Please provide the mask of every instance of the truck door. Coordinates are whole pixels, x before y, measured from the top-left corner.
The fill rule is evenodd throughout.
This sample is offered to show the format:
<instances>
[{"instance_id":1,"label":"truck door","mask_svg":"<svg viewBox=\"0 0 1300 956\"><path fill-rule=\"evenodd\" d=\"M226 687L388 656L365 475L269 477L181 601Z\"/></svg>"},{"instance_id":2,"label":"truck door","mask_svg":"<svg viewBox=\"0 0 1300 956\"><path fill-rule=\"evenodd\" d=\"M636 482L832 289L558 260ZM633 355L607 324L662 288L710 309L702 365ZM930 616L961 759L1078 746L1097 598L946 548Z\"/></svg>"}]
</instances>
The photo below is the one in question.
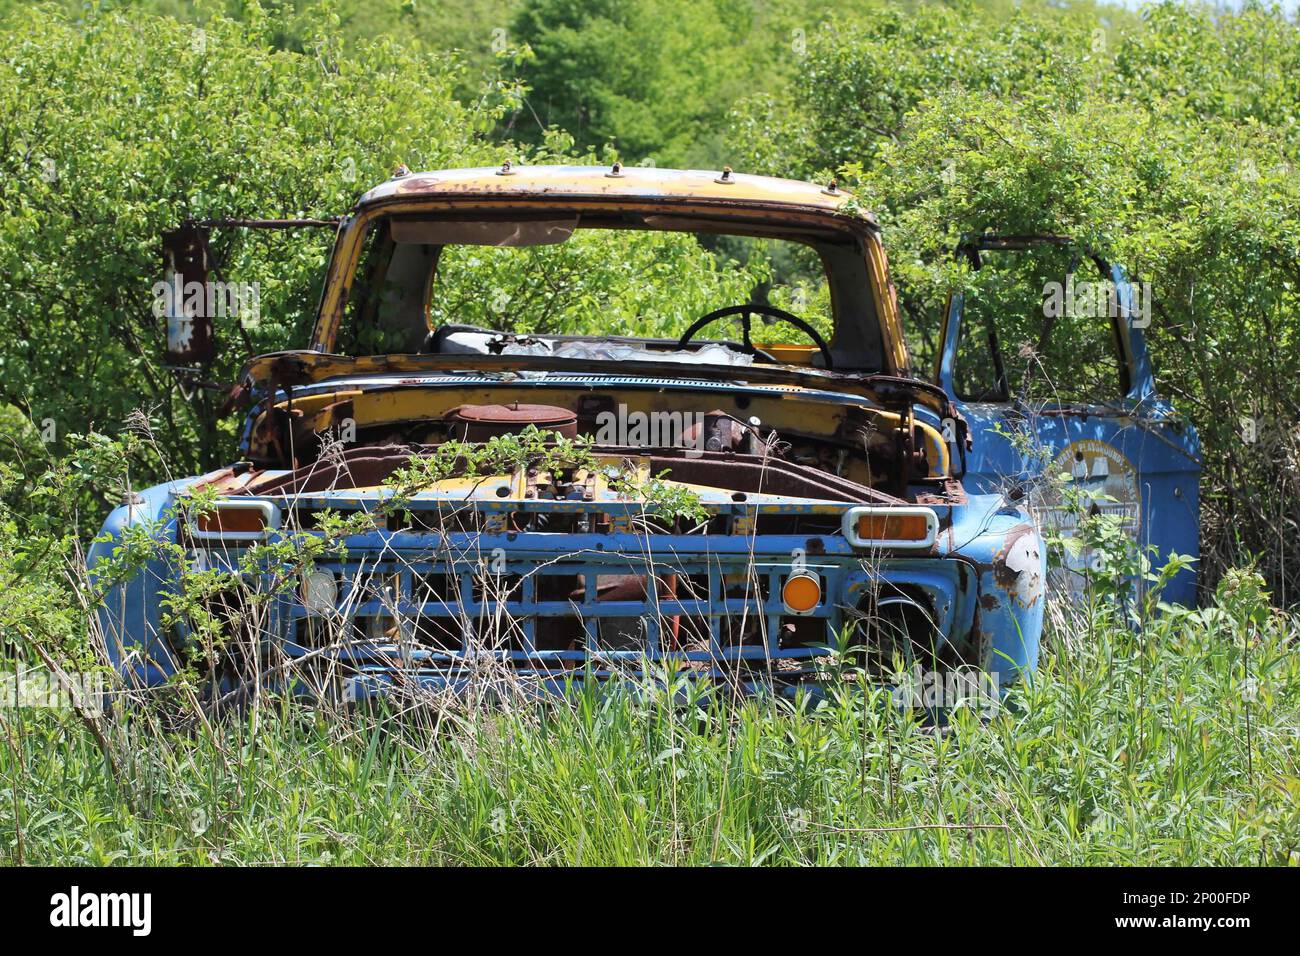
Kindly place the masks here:
<instances>
[{"instance_id":1,"label":"truck door","mask_svg":"<svg viewBox=\"0 0 1300 956\"><path fill-rule=\"evenodd\" d=\"M1059 482L1044 480L1065 473L1089 510L1119 514L1123 529L1141 546L1155 545L1153 560L1159 567L1171 552L1198 557L1200 448L1196 433L1156 391L1143 331L1150 324L1150 287L1128 282L1122 270L1085 253L1063 237L979 237L959 249L975 269L964 291L949 298L936 378L968 422L971 448L956 447L967 492L1019 495L1027 489L1041 522L1069 536L1077 519L1075 508L1064 507ZM1164 593L1163 599L1190 605L1196 602L1195 568L1178 574ZM1073 571L1096 557L1082 552L1065 559ZM1065 571L1064 585L1077 590L1082 577Z\"/></svg>"}]
</instances>

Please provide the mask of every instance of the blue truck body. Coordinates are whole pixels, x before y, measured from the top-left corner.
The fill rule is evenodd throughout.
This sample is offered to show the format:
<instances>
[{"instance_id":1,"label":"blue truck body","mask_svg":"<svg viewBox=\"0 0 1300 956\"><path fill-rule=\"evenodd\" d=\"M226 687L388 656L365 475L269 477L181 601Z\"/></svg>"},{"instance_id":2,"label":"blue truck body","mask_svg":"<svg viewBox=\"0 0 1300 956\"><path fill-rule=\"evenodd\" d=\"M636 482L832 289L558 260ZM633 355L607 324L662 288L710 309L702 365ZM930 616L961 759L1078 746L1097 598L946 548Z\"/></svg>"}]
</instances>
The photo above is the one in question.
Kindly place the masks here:
<instances>
[{"instance_id":1,"label":"blue truck body","mask_svg":"<svg viewBox=\"0 0 1300 956\"><path fill-rule=\"evenodd\" d=\"M311 348L254 359L240 384L250 402L236 465L135 493L109 515L88 556L92 574L111 563L126 537L143 532L161 546L137 573L110 588L97 614L109 660L130 684L159 687L195 660L193 623L172 612L189 567L228 572L243 590L217 606L250 669L203 662L213 693L230 693L249 680L279 690L361 699L400 691L471 691L495 668L541 692L648 672L677 673L745 693L818 691L838 653L880 681L900 662L946 672L974 669L1004 690L1036 667L1049 579L1042 519L1051 506L1024 492L1046 470L1065 467L1107 507L1117 474L1125 478L1135 536L1168 553L1196 554L1198 450L1194 434L1156 394L1141 328L1117 322L1129 391L1120 405L1025 408L1014 400L966 402L952 386L963 299L952 299L934 382L911 373L875 223L849 210L841 190L753 177L669 171L610 172L572 167L521 169L407 174L367 195L340 229ZM532 359L536 349L578 345L530 340L517 358L502 354L517 342L478 330L452 333L490 346L472 356L450 355L431 332L431 354L349 357L332 354L367 234L387 217L457 207L542 217L551 233L562 215L614 214L656 229L725 221L759 236L787 230L841 270L830 286L840 314L828 344L809 328L817 347L753 346L746 314L742 347L756 365L671 367L706 314L678 344L616 345L635 361ZM646 499L588 473L547 491L530 469L431 483L403 497L399 517L392 512L391 462L419 460L430 445L393 446L376 439L342 466L322 453L324 433L455 421L464 401L508 393L513 406L473 404L472 426L493 408L497 425L525 413L554 415L593 397L667 410L697 407L728 444L706 451L609 447L596 449L649 472L669 460L668 480L693 494L704 516L694 525L649 523ZM317 533L311 519L325 513L366 518L286 587L280 567L250 558ZM422 224L407 237L489 235L497 245L520 239L486 220L472 227ZM197 489L215 490L217 511L255 524L205 525L185 508ZM1194 600L1195 576L1178 578L1171 597ZM1016 428L1033 432L1035 455L1007 438ZM807 606L791 598L793 579L816 598ZM316 480L317 468L336 468L334 480ZM761 457L755 441L770 428Z\"/></svg>"},{"instance_id":2,"label":"blue truck body","mask_svg":"<svg viewBox=\"0 0 1300 956\"><path fill-rule=\"evenodd\" d=\"M707 510L731 522L726 533L675 535L631 531L580 534L485 532L445 534L379 530L342 539L348 557L315 564L341 582L337 603L353 622L371 618L440 619L461 630L502 613L519 622L519 639L510 648L466 645L451 651L362 639L330 655L348 664L342 693L356 700L414 682L429 690L465 690L481 671L482 661L501 662L542 690L560 691L574 679L603 679L668 664L746 692L817 690L818 664L870 592L921 598L939 636L978 660L996 687L1005 688L1036 666L1045 599L1046 552L1029 510L996 494L972 495L960 504L934 506L939 528L935 544L923 554L864 552L838 534L736 534L737 525L761 515L839 514L852 506L785 497L736 503L726 495L701 495ZM134 682L157 686L175 673L183 660L184 632L164 626L161 606L181 578L180 569L155 559L136 578L112 588L98 614L113 664ZM194 478L148 489L111 513L90 552L91 567L112 554L129 524L144 528L169 543L182 537L178 508ZM780 582L790 573L792 553L822 580L826 598L806 617L825 624L820 639L783 647ZM307 658L315 650L293 638L313 615L299 593L290 589L270 601L263 630L289 658ZM652 593L635 600L605 600L596 591L602 578L645 574L648 566L660 577L677 576L701 582L695 594L672 597ZM377 512L385 493L347 490L256 499L283 513L295 509ZM539 649L533 645L540 621L579 618L587 637L580 649ZM591 510L589 502L486 500L474 504L485 513ZM644 621L644 642L632 649L601 646L603 621ZM241 573L246 541L204 548L202 566ZM665 632L676 617L708 621L708 637L689 648L674 647ZM725 632L728 619L760 620L761 640L729 643ZM547 599L545 582L552 577L580 578L584 594ZM601 511L635 517L642 505L612 500L598 503ZM436 511L449 505L445 496L420 494L408 506ZM420 583L433 575L447 581L438 594L420 593ZM727 596L727 582L760 581L749 593ZM501 595L482 595L484 577L507 582ZM390 581L391 594L375 595L361 579ZM508 555L501 567L484 571L493 554ZM292 536L283 529L267 532L265 542ZM599 376L584 383L599 388Z\"/></svg>"}]
</instances>

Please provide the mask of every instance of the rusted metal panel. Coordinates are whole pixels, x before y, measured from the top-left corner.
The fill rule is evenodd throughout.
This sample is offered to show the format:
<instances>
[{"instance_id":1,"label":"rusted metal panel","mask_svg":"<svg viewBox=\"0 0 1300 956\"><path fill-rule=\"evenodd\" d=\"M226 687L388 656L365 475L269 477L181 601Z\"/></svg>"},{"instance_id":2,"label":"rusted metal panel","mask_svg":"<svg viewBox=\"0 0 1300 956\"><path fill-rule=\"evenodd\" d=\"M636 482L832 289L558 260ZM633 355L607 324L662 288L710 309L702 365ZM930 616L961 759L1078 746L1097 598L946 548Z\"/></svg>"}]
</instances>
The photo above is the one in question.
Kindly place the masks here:
<instances>
[{"instance_id":1,"label":"rusted metal panel","mask_svg":"<svg viewBox=\"0 0 1300 956\"><path fill-rule=\"evenodd\" d=\"M216 345L212 319L206 306L211 264L208 251L208 231L197 224L189 223L162 235L165 315L167 326L166 349L166 364L175 368L193 369L208 365L214 356Z\"/></svg>"}]
</instances>

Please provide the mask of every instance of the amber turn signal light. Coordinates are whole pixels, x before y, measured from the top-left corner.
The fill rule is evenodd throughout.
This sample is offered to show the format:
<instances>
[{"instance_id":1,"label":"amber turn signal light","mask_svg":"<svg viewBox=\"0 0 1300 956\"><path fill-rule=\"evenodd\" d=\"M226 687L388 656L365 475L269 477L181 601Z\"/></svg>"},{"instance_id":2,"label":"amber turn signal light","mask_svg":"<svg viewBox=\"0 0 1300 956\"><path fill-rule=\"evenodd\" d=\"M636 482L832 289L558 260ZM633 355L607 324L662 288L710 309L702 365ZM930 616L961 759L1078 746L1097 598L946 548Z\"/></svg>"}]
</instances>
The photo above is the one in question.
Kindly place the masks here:
<instances>
[{"instance_id":1,"label":"amber turn signal light","mask_svg":"<svg viewBox=\"0 0 1300 956\"><path fill-rule=\"evenodd\" d=\"M919 506L865 506L851 509L845 513L842 528L844 535L855 548L888 548L915 549L928 548L937 539L938 521L933 509Z\"/></svg>"},{"instance_id":2,"label":"amber turn signal light","mask_svg":"<svg viewBox=\"0 0 1300 956\"><path fill-rule=\"evenodd\" d=\"M859 537L865 539L877 539L913 541L923 540L928 535L926 518L921 515L894 515L877 513L858 516L857 531Z\"/></svg>"},{"instance_id":3,"label":"amber turn signal light","mask_svg":"<svg viewBox=\"0 0 1300 956\"><path fill-rule=\"evenodd\" d=\"M791 574L786 580L782 588L782 597L786 610L795 613L806 613L816 608L821 601L822 591L820 577L815 573L808 571L798 571Z\"/></svg>"}]
</instances>

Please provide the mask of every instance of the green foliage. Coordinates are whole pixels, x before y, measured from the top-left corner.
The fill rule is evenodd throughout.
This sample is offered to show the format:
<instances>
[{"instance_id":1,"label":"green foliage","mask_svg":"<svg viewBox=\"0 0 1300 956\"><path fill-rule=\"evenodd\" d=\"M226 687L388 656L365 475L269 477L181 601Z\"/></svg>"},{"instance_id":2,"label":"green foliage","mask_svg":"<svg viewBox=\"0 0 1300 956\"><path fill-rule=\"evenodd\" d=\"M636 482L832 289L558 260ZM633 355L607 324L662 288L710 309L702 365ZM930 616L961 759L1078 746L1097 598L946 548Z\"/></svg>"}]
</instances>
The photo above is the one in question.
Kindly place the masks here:
<instances>
[{"instance_id":1,"label":"green foliage","mask_svg":"<svg viewBox=\"0 0 1300 956\"><path fill-rule=\"evenodd\" d=\"M705 168L736 164L722 135L726 113L739 101L757 91L780 89L797 68L807 38L829 14L823 5L798 0L522 0L510 33L534 53L520 75L530 89L526 105L511 121L510 132L525 141L537 141L545 128L555 126L570 132L581 146L614 145L627 162ZM873 9L875 3L850 0L837 4L837 17Z\"/></svg>"},{"instance_id":2,"label":"green foliage","mask_svg":"<svg viewBox=\"0 0 1300 956\"><path fill-rule=\"evenodd\" d=\"M481 710L442 709L424 726L415 716L306 714L286 703L176 735L139 716L109 752L122 757L117 777L106 775L104 750L71 715L30 713L17 750L0 745L0 775L21 778L24 860L36 864L178 863L455 864L1287 865L1294 864L1300 825L1294 725L1300 717L1300 660L1289 645L1288 622L1268 611L1261 581L1246 572L1220 602L1201 612L1178 611L1152 622L1142 635L1099 624L1090 643L1066 647L1089 623L1071 619L1054 632L1038 677L989 720L961 709L945 734L934 733L878 695L847 691L804 711L770 702L709 703L673 673L625 695L583 691L569 705ZM17 859L15 805L0 799L0 860Z\"/></svg>"},{"instance_id":3,"label":"green foliage","mask_svg":"<svg viewBox=\"0 0 1300 956\"><path fill-rule=\"evenodd\" d=\"M87 609L93 597L88 589L79 591L83 544L94 535L106 506L117 504L131 480L130 462L135 456L135 437L129 433L117 442L100 435L68 436L65 453L56 459L31 459L21 462L26 468L0 462L0 659L7 659L35 643L63 659L85 663L95 660L87 629Z\"/></svg>"},{"instance_id":4,"label":"green foliage","mask_svg":"<svg viewBox=\"0 0 1300 956\"><path fill-rule=\"evenodd\" d=\"M167 16L189 25L204 26L215 17L241 21L260 19L271 22L266 38L275 49L301 53L312 48L319 36L322 22L333 22L333 32L352 50L374 39L390 39L412 49L434 52L453 51L474 75L474 92L482 71L492 72L500 50L492 47L508 25L519 0L261 0L253 4L242 0L47 0L47 5L74 19L89 10L102 14L115 12ZM31 6L30 0L0 0L0 14Z\"/></svg>"},{"instance_id":5,"label":"green foliage","mask_svg":"<svg viewBox=\"0 0 1300 956\"><path fill-rule=\"evenodd\" d=\"M748 302L753 289L770 277L768 262L756 258L743 265L705 251L692 235L621 230L597 231L578 230L562 244L518 249L468 246L447 248L440 258L431 303L431 322L471 324L486 328L532 333L600 334L675 338L697 318L720 305Z\"/></svg>"},{"instance_id":6,"label":"green foliage","mask_svg":"<svg viewBox=\"0 0 1300 956\"><path fill-rule=\"evenodd\" d=\"M593 451L591 439L581 436L570 440L557 432L542 431L530 424L517 434L494 436L482 444L449 440L394 472L386 483L393 493L383 503L383 514L399 511L407 506L414 495L439 481L452 477L480 478L510 474L524 468L543 474L573 480L575 476L600 474L614 493L642 502L646 510L671 523L680 517L701 521L707 516L696 493L664 481L662 475L639 479L632 468L603 461Z\"/></svg>"},{"instance_id":7,"label":"green foliage","mask_svg":"<svg viewBox=\"0 0 1300 956\"><path fill-rule=\"evenodd\" d=\"M1203 547L1212 576L1246 550L1268 554L1262 565L1290 603L1300 591L1295 579L1297 418L1300 411L1300 299L1300 190L1296 111L1300 28L1280 13L1256 9L1214 16L1168 4L1147 8L1142 22L1120 31L1083 18L1063 19L1031 9L997 22L979 9L935 6L874 18L854 30L819 33L785 101L760 97L736 112L732 138L763 171L847 177L882 222L918 369L929 367L947 295L962 289L987 311L1028 317L1045 278L1064 280L1061 264L1018 276L1019 291L995 272L973 273L951 255L961 236L986 232L1066 234L1150 284L1154 303L1149 340L1160 387L1198 427L1205 447ZM1016 362L1033 365L1045 387L1101 396L1090 378L1099 368L1074 329L1054 354L1016 353L1016 345L1035 346L1036 331L1024 322L1011 347ZM1243 417L1257 421L1258 442L1243 441Z\"/></svg>"},{"instance_id":8,"label":"green foliage","mask_svg":"<svg viewBox=\"0 0 1300 956\"><path fill-rule=\"evenodd\" d=\"M268 44L276 24L249 4L242 24L212 18L199 30L162 18L94 13L73 24L44 8L10 14L0 27L5 43L0 65L0 288L7 304L0 325L6 345L0 363L0 398L38 421L52 417L60 434L121 422L134 408L145 408L180 466L191 470L229 457L211 426L215 399L184 400L160 363L165 330L153 313L152 285L161 275L158 234L189 217L334 215L345 211L360 191L385 177L398 162L427 167L493 161L501 154L484 141L506 101L490 95L471 108L452 98L458 67L444 57L413 53L388 41L366 41L349 57L322 22L307 54L278 52ZM242 332L230 320L218 330L223 354L212 376L228 382L249 350L266 351L301 341L316 303L331 237L318 233L217 234L213 244L226 277L259 285L262 322Z\"/></svg>"},{"instance_id":9,"label":"green foliage","mask_svg":"<svg viewBox=\"0 0 1300 956\"><path fill-rule=\"evenodd\" d=\"M536 140L546 128L556 126L572 134L580 144L598 146L614 142L631 162L652 156L652 151L681 135L681 129L669 129L666 119L687 123L692 105L677 104L671 112L656 108L652 87L662 78L660 45L645 43L639 34L647 9L644 4L606 1L592 3L579 0L527 0L516 15L514 30L535 54L524 73L530 88L527 112L518 117L518 135Z\"/></svg>"}]
</instances>

